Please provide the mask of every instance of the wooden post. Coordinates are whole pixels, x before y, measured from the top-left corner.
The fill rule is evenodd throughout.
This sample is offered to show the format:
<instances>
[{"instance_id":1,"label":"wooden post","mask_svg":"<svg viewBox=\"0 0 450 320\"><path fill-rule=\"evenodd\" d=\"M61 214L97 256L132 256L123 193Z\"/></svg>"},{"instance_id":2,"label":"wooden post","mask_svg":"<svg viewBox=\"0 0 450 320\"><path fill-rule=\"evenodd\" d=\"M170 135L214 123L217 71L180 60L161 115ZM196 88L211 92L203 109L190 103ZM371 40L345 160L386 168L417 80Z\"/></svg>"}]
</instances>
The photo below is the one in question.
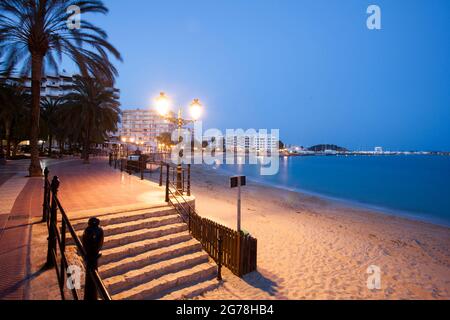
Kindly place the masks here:
<instances>
[{"instance_id":1,"label":"wooden post","mask_svg":"<svg viewBox=\"0 0 450 320\"><path fill-rule=\"evenodd\" d=\"M221 235L219 235L218 242L218 265L217 280L220 281L222 280L222 277L221 272L222 266L223 244L223 240Z\"/></svg>"}]
</instances>

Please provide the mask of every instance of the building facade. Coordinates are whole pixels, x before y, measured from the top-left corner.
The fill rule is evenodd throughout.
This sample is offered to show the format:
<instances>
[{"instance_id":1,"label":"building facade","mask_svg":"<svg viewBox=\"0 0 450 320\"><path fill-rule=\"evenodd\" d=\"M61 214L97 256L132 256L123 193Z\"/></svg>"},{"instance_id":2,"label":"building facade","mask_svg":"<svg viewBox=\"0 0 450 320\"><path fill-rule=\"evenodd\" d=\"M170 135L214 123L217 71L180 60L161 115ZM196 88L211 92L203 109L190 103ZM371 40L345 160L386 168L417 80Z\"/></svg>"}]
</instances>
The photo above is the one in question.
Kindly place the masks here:
<instances>
[{"instance_id":1,"label":"building facade","mask_svg":"<svg viewBox=\"0 0 450 320\"><path fill-rule=\"evenodd\" d=\"M267 152L278 151L279 147L279 139L275 135L254 133L247 134L232 134L223 136L213 137L203 137L203 141L207 141L210 146L214 145L219 149L216 151L223 151L240 153L251 152ZM226 149L224 150L218 150L220 149Z\"/></svg>"},{"instance_id":2,"label":"building facade","mask_svg":"<svg viewBox=\"0 0 450 320\"><path fill-rule=\"evenodd\" d=\"M60 75L47 75L42 78L41 83L41 98L49 97L48 98L56 99L66 95L73 92L69 87L73 84L75 75L70 75L63 71ZM12 83L20 83L27 90L31 92L31 77L26 77L10 76L7 80ZM110 88L115 94L115 96L118 100L120 97L120 90L116 88Z\"/></svg>"},{"instance_id":3,"label":"building facade","mask_svg":"<svg viewBox=\"0 0 450 320\"><path fill-rule=\"evenodd\" d=\"M119 129L119 135L123 140L138 145L136 146L143 145L148 148L151 147L155 148L157 145L157 137L163 133L167 132L171 133L176 129L176 125L166 120L154 110L148 109L141 109L137 108L135 109L130 109L122 110L122 118L121 125ZM175 114L171 114L172 118Z\"/></svg>"}]
</instances>

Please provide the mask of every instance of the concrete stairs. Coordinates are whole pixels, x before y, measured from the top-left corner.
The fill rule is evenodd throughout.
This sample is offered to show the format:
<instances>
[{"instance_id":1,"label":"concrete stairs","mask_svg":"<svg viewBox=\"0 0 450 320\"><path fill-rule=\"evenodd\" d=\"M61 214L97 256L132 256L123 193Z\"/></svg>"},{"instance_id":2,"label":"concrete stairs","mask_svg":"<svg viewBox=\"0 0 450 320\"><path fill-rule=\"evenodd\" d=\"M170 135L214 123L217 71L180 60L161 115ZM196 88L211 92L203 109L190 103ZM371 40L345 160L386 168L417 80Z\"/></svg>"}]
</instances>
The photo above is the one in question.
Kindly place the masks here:
<instances>
[{"instance_id":1,"label":"concrete stairs","mask_svg":"<svg viewBox=\"0 0 450 320\"><path fill-rule=\"evenodd\" d=\"M189 234L187 226L172 207L148 208L99 216L105 237L102 255L99 261L99 273L106 287L114 300L127 299L186 299L193 298L207 291L215 289L220 283L216 280L217 272L217 266L202 249L202 245ZM82 231L87 227L87 218L71 221L81 240Z\"/></svg>"}]
</instances>

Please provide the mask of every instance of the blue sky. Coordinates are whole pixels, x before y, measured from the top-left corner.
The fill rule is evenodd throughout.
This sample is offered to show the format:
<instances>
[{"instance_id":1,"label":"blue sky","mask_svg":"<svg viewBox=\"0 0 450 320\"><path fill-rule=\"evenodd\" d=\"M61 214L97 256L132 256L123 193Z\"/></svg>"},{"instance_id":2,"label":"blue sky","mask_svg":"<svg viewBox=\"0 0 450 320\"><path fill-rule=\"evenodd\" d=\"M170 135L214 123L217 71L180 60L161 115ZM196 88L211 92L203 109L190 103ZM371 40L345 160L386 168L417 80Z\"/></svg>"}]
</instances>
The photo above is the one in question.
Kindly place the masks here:
<instances>
[{"instance_id":1,"label":"blue sky","mask_svg":"<svg viewBox=\"0 0 450 320\"><path fill-rule=\"evenodd\" d=\"M124 107L150 108L152 100L161 90L167 92L178 105L187 106L193 98L200 98L206 106L204 122L206 127L229 128L280 128L283 142L308 146L320 143L333 143L354 149L365 149L380 145L388 149L405 149L450 150L450 1L316 0L207 0L150 0L105 0L111 12L108 16L89 19L107 30L111 41L123 54L124 62L117 65L120 73L117 85L121 90L121 102ZM379 4L382 15L382 30L368 30L366 26L366 10L369 4Z\"/></svg>"}]
</instances>

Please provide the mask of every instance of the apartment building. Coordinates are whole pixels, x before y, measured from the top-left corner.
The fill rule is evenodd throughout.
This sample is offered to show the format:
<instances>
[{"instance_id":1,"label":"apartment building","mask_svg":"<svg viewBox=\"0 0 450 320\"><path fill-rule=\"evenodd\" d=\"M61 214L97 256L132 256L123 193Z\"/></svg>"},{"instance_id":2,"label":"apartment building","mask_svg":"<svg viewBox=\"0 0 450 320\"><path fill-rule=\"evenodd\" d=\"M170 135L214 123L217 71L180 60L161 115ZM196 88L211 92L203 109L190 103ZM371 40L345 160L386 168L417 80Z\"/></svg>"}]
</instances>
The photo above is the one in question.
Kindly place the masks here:
<instances>
[{"instance_id":1,"label":"apartment building","mask_svg":"<svg viewBox=\"0 0 450 320\"><path fill-rule=\"evenodd\" d=\"M175 124L167 121L154 110L148 109L141 109L138 108L134 109L122 109L122 118L121 125L119 129L119 134L122 139L126 139L127 141L131 141L137 145L156 146L156 139L161 133L168 132L172 133L176 128ZM174 113L170 115L174 118Z\"/></svg>"},{"instance_id":2,"label":"apartment building","mask_svg":"<svg viewBox=\"0 0 450 320\"><path fill-rule=\"evenodd\" d=\"M75 75L70 75L64 71L60 74L56 75L47 75L42 78L41 83L41 97L47 97L55 99L71 93L73 91L67 87L72 85L74 80ZM25 89L31 92L31 78L29 77L10 76L7 80L12 83L19 83L23 85ZM120 90L116 88L111 88L115 95L118 100L120 96Z\"/></svg>"}]
</instances>

